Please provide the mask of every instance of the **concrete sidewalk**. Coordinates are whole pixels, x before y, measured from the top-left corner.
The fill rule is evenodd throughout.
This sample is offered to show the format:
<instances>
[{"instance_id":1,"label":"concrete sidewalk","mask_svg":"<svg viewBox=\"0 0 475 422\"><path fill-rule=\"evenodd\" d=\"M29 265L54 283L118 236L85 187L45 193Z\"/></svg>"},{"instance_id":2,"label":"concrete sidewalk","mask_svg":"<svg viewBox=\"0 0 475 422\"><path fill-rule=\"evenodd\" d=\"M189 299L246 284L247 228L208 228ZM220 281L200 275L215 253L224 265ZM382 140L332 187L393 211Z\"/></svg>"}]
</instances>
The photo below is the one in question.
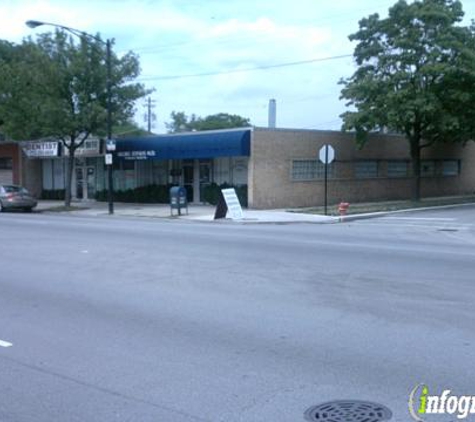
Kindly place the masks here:
<instances>
[{"instance_id":1,"label":"concrete sidewalk","mask_svg":"<svg viewBox=\"0 0 475 422\"><path fill-rule=\"evenodd\" d=\"M312 214L292 212L288 212L284 210L244 210L244 218L241 220L232 220L228 219L214 220L215 207L210 205L190 205L188 209L188 214L185 213L178 217L175 209L173 217L170 213L170 206L167 204L144 204L114 203L114 216L156 218L179 219L191 221L213 222L220 223L226 222L246 224L259 223L329 223L338 222L339 218ZM85 202L73 202L71 205L77 209L70 211L59 211L64 204L63 201L40 200L35 212L40 212L52 214L58 213L71 215L90 216L108 216L108 203L91 201Z\"/></svg>"}]
</instances>

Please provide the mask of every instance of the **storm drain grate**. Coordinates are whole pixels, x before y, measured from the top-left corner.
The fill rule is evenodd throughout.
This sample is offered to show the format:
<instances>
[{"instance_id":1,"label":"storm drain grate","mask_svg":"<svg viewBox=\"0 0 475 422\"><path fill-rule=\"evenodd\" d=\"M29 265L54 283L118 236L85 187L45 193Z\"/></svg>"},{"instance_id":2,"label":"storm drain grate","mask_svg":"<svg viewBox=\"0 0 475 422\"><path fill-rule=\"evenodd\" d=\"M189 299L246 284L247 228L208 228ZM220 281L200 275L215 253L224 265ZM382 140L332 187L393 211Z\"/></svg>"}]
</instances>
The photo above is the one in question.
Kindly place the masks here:
<instances>
[{"instance_id":1,"label":"storm drain grate","mask_svg":"<svg viewBox=\"0 0 475 422\"><path fill-rule=\"evenodd\" d=\"M339 400L325 403L312 407L305 412L304 416L308 421L317 422L376 422L387 421L392 418L392 412L385 406L375 403L363 401L351 400Z\"/></svg>"}]
</instances>

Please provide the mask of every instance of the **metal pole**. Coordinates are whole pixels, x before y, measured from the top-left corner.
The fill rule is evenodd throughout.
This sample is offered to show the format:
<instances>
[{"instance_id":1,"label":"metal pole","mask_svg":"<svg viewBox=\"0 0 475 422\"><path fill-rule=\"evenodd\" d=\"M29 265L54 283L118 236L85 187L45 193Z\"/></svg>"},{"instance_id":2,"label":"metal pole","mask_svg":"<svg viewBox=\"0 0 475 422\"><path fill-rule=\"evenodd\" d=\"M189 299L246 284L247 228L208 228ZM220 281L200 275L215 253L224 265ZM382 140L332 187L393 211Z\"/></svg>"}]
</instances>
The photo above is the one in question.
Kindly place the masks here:
<instances>
[{"instance_id":1,"label":"metal pole","mask_svg":"<svg viewBox=\"0 0 475 422\"><path fill-rule=\"evenodd\" d=\"M148 133L151 133L151 99L149 96L148 101Z\"/></svg>"},{"instance_id":2,"label":"metal pole","mask_svg":"<svg viewBox=\"0 0 475 422\"><path fill-rule=\"evenodd\" d=\"M106 43L107 53L106 59L107 71L107 139L109 142L112 138L112 115L111 104L112 100L111 85L112 84L111 77L111 42L108 38ZM113 193L113 164L108 164L108 207L109 213L111 216L114 212Z\"/></svg>"},{"instance_id":3,"label":"metal pole","mask_svg":"<svg viewBox=\"0 0 475 422\"><path fill-rule=\"evenodd\" d=\"M328 180L328 145L325 145L325 155L324 174L324 214L327 215L327 206Z\"/></svg>"},{"instance_id":4,"label":"metal pole","mask_svg":"<svg viewBox=\"0 0 475 422\"><path fill-rule=\"evenodd\" d=\"M109 142L112 138L112 95L111 91L112 85L112 74L111 69L112 65L111 54L111 40L107 38L106 45L106 61L107 73L106 77L107 91L107 139ZM29 20L25 23L28 27L33 28L44 25L49 25L63 29L79 37L88 37L104 44L104 41L100 38L74 28L69 27L57 24L33 20ZM113 181L112 164L110 164L107 169L108 177L108 202L109 214L114 214L113 193Z\"/></svg>"}]
</instances>

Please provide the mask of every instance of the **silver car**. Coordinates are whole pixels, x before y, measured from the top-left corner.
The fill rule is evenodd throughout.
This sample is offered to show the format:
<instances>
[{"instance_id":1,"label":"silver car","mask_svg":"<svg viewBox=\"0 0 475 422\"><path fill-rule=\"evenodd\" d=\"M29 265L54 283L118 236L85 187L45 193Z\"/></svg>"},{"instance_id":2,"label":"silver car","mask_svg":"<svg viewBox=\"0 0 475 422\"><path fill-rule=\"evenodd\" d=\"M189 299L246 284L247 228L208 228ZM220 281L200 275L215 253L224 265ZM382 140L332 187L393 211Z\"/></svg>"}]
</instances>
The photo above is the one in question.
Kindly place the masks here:
<instances>
[{"instance_id":1,"label":"silver car","mask_svg":"<svg viewBox=\"0 0 475 422\"><path fill-rule=\"evenodd\" d=\"M37 200L30 194L26 188L20 186L14 185L0 185L0 212L9 209L22 209L29 212L37 205Z\"/></svg>"}]
</instances>

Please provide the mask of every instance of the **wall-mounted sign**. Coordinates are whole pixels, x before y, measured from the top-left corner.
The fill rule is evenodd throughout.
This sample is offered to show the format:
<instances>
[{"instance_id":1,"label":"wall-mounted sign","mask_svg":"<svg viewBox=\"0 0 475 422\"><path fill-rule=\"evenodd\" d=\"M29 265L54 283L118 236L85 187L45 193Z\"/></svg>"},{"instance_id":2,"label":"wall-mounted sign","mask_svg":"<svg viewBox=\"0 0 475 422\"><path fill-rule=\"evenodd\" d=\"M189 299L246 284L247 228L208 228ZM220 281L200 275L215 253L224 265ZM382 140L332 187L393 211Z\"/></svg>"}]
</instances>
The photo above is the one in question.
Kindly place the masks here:
<instances>
[{"instance_id":1,"label":"wall-mounted sign","mask_svg":"<svg viewBox=\"0 0 475 422\"><path fill-rule=\"evenodd\" d=\"M44 158L57 157L59 152L59 142L37 142L31 141L33 142L25 142L21 144L24 152L29 158Z\"/></svg>"},{"instance_id":2,"label":"wall-mounted sign","mask_svg":"<svg viewBox=\"0 0 475 422\"><path fill-rule=\"evenodd\" d=\"M140 151L121 151L117 153L117 157L127 160L145 160L154 158L156 155L156 151L154 150L144 150Z\"/></svg>"}]
</instances>

